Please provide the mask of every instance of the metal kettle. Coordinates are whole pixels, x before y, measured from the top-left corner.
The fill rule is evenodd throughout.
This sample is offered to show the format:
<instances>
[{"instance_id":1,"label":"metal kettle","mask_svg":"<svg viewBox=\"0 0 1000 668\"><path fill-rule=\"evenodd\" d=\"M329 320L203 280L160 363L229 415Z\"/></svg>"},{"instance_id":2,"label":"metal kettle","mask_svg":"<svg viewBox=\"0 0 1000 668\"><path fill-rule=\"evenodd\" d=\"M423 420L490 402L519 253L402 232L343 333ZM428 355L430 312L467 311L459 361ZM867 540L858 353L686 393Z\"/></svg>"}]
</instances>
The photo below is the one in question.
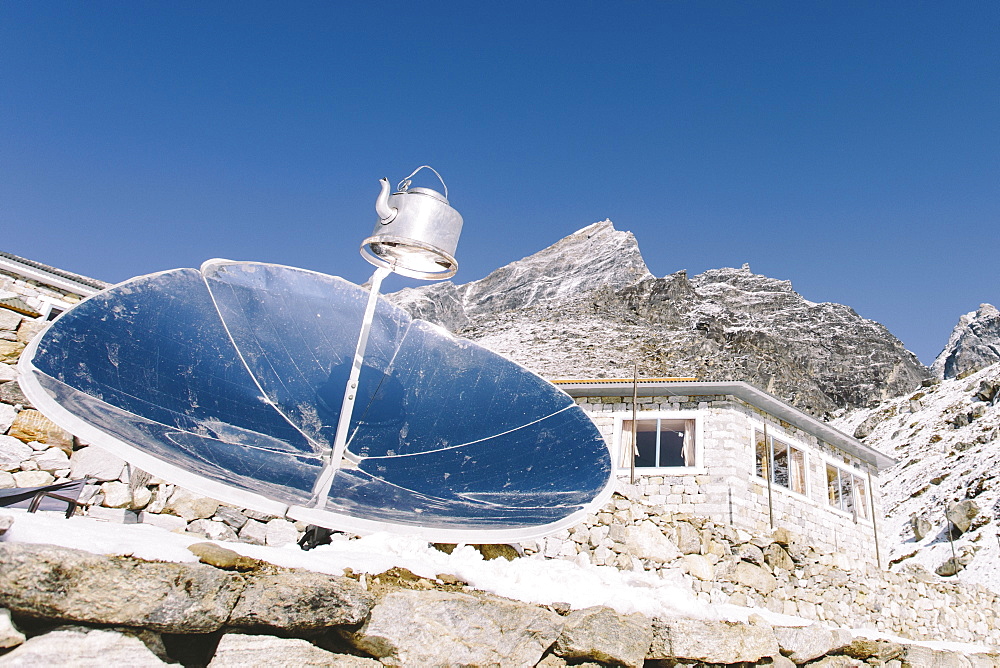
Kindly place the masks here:
<instances>
[{"instance_id":1,"label":"metal kettle","mask_svg":"<svg viewBox=\"0 0 1000 668\"><path fill-rule=\"evenodd\" d=\"M402 275L422 279L444 279L453 277L459 267L454 257L463 223L462 216L449 204L446 184L438 172L428 165L422 165L398 184L396 192L391 193L388 178L380 178L381 190L375 205L379 219L371 236L364 240L361 247L361 256L374 265L387 268ZM437 175L444 188L444 194L425 187L410 187L412 177L423 168L429 169Z\"/></svg>"}]
</instances>

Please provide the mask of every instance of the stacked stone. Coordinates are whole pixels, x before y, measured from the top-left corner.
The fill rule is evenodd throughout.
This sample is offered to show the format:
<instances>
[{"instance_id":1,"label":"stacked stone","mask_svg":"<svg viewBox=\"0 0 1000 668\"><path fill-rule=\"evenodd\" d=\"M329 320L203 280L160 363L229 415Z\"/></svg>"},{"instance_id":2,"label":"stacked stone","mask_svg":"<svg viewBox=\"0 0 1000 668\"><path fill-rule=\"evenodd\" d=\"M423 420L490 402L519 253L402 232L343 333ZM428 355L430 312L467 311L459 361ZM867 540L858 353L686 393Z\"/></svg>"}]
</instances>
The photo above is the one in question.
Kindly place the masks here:
<instances>
[{"instance_id":1,"label":"stacked stone","mask_svg":"<svg viewBox=\"0 0 1000 668\"><path fill-rule=\"evenodd\" d=\"M651 619L639 613L621 615L607 606L573 610L564 605L541 606L504 599L457 584L454 576L420 577L402 569L355 579L284 568L238 555L209 542L190 546L202 563L167 563L98 555L52 546L0 542L0 663L7 665L206 665L212 668L253 665L420 666L498 665L558 667L573 665L643 666L660 665L815 667L866 666L909 668L928 666L1000 666L1000 653L937 650L914 644L870 638L818 624L807 626L774 626L755 614L743 623L673 616Z\"/></svg>"},{"instance_id":2,"label":"stacked stone","mask_svg":"<svg viewBox=\"0 0 1000 668\"><path fill-rule=\"evenodd\" d=\"M781 527L768 536L754 534L708 518L669 512L664 508L649 506L617 494L599 513L587 517L583 523L537 541L521 543L525 553L611 566L621 569L654 572L665 579L686 584L697 598L708 603L756 607L846 628L865 628L915 639L1000 643L1000 596L983 587L940 578L913 567L905 572L887 572L859 562L847 553L828 551L800 539L793 532Z\"/></svg>"}]
</instances>

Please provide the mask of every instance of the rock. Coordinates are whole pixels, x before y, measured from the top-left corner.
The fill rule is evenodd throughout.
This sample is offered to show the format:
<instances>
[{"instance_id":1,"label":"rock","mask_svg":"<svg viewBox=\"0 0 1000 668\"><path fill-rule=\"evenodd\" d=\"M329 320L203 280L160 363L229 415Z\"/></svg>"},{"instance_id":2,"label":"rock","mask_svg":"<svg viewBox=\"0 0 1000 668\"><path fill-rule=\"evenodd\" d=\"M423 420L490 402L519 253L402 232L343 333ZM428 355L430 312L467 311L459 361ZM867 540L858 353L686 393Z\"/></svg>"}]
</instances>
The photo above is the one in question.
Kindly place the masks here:
<instances>
[{"instance_id":1,"label":"rock","mask_svg":"<svg viewBox=\"0 0 1000 668\"><path fill-rule=\"evenodd\" d=\"M979 513L979 508L973 499L967 499L960 502L950 504L947 508L945 514L948 520L962 533L967 532L971 526L973 520Z\"/></svg>"},{"instance_id":2,"label":"rock","mask_svg":"<svg viewBox=\"0 0 1000 668\"><path fill-rule=\"evenodd\" d=\"M266 527L265 542L266 546L278 547L289 544L294 543L298 540L298 531L295 527L294 523L283 519L273 519L267 523Z\"/></svg>"},{"instance_id":3,"label":"rock","mask_svg":"<svg viewBox=\"0 0 1000 668\"><path fill-rule=\"evenodd\" d=\"M705 556L696 554L687 554L682 557L682 562L686 571L693 576L704 581L712 581L715 575L713 565Z\"/></svg>"},{"instance_id":4,"label":"rock","mask_svg":"<svg viewBox=\"0 0 1000 668\"><path fill-rule=\"evenodd\" d=\"M646 659L674 660L679 659L724 664L743 662L756 662L765 657L769 657L779 653L779 645L771 628L764 624L745 624L723 621L677 618L677 619L653 619L653 640Z\"/></svg>"},{"instance_id":5,"label":"rock","mask_svg":"<svg viewBox=\"0 0 1000 668\"><path fill-rule=\"evenodd\" d=\"M629 615L620 615L611 608L598 606L571 612L564 620L565 625L553 649L554 653L566 659L579 660L590 660L607 664L635 667L643 666L647 650L652 640L652 621L640 613Z\"/></svg>"},{"instance_id":6,"label":"rock","mask_svg":"<svg viewBox=\"0 0 1000 668\"><path fill-rule=\"evenodd\" d=\"M866 664L860 662L852 658L840 655L834 655L821 658L808 664L809 668L866 668Z\"/></svg>"},{"instance_id":7,"label":"rock","mask_svg":"<svg viewBox=\"0 0 1000 668\"><path fill-rule=\"evenodd\" d=\"M187 521L180 517L172 515L158 514L147 512L141 512L137 518L140 523L153 525L171 531L184 531L187 525Z\"/></svg>"},{"instance_id":8,"label":"rock","mask_svg":"<svg viewBox=\"0 0 1000 668\"><path fill-rule=\"evenodd\" d=\"M7 649L22 644L26 639L25 635L14 625L11 619L9 610L0 607L0 649Z\"/></svg>"},{"instance_id":9,"label":"rock","mask_svg":"<svg viewBox=\"0 0 1000 668\"><path fill-rule=\"evenodd\" d=\"M882 422L883 418L880 415L876 414L868 417L857 426L853 434L854 438L859 439L863 439L870 435L878 425Z\"/></svg>"},{"instance_id":10,"label":"rock","mask_svg":"<svg viewBox=\"0 0 1000 668\"><path fill-rule=\"evenodd\" d=\"M642 559L647 559L659 563L668 563L681 556L680 549L653 523L647 519L636 525L625 527L625 546L628 553Z\"/></svg>"},{"instance_id":11,"label":"rock","mask_svg":"<svg viewBox=\"0 0 1000 668\"><path fill-rule=\"evenodd\" d=\"M827 628L814 624L806 627L787 627L775 626L773 630L782 654L797 664L802 664L827 654L832 650L838 648L843 644L840 637Z\"/></svg>"},{"instance_id":12,"label":"rock","mask_svg":"<svg viewBox=\"0 0 1000 668\"><path fill-rule=\"evenodd\" d=\"M201 496L180 487L176 487L162 511L182 517L190 522L197 519L206 519L212 517L219 507L219 502L209 498Z\"/></svg>"},{"instance_id":13,"label":"rock","mask_svg":"<svg viewBox=\"0 0 1000 668\"><path fill-rule=\"evenodd\" d=\"M735 583L750 587L765 595L769 594L777 587L777 582L773 575L769 573L764 569L751 563L744 561L740 561L735 567L732 572L726 575L726 579Z\"/></svg>"},{"instance_id":14,"label":"rock","mask_svg":"<svg viewBox=\"0 0 1000 668\"><path fill-rule=\"evenodd\" d=\"M233 528L222 522L209 519L199 519L190 522L186 528L187 532L203 536L212 540L231 542L238 542L238 536L236 532Z\"/></svg>"},{"instance_id":15,"label":"rock","mask_svg":"<svg viewBox=\"0 0 1000 668\"><path fill-rule=\"evenodd\" d=\"M33 637L0 659L4 666L19 667L52 666L126 666L138 668L169 665L150 649L147 643L162 642L152 633L121 629L95 629L76 626L62 626L41 635Z\"/></svg>"},{"instance_id":16,"label":"rock","mask_svg":"<svg viewBox=\"0 0 1000 668\"><path fill-rule=\"evenodd\" d=\"M227 506L220 505L213 517L223 522L237 531L244 526L248 520L247 516L235 509Z\"/></svg>"},{"instance_id":17,"label":"rock","mask_svg":"<svg viewBox=\"0 0 1000 668\"><path fill-rule=\"evenodd\" d=\"M0 403L0 433L6 433L9 428L13 423L16 417L17 413L13 406L6 404Z\"/></svg>"},{"instance_id":18,"label":"rock","mask_svg":"<svg viewBox=\"0 0 1000 668\"><path fill-rule=\"evenodd\" d=\"M0 382L7 382L14 381L17 377L17 372L15 367L5 363L0 363Z\"/></svg>"},{"instance_id":19,"label":"rock","mask_svg":"<svg viewBox=\"0 0 1000 668\"><path fill-rule=\"evenodd\" d=\"M152 491L148 488L144 486L138 486L131 490L131 507L136 510L144 508L151 502L153 495Z\"/></svg>"},{"instance_id":20,"label":"rock","mask_svg":"<svg viewBox=\"0 0 1000 668\"><path fill-rule=\"evenodd\" d=\"M910 521L915 540L918 542L924 539L933 529L933 525L925 518L913 516Z\"/></svg>"},{"instance_id":21,"label":"rock","mask_svg":"<svg viewBox=\"0 0 1000 668\"><path fill-rule=\"evenodd\" d=\"M153 514L161 514L174 490L174 486L169 484L162 483L155 486L152 491L152 497L149 503L145 508L148 513Z\"/></svg>"},{"instance_id":22,"label":"rock","mask_svg":"<svg viewBox=\"0 0 1000 668\"><path fill-rule=\"evenodd\" d=\"M0 330L16 332L23 319L23 316L12 310L0 307Z\"/></svg>"},{"instance_id":23,"label":"rock","mask_svg":"<svg viewBox=\"0 0 1000 668\"><path fill-rule=\"evenodd\" d=\"M756 565L761 566L765 563L762 549L751 543L745 543L737 548L737 555L740 559Z\"/></svg>"},{"instance_id":24,"label":"rock","mask_svg":"<svg viewBox=\"0 0 1000 668\"><path fill-rule=\"evenodd\" d=\"M33 452L32 448L27 445L22 441L11 436L4 435L0 435L0 464L17 464L30 458Z\"/></svg>"},{"instance_id":25,"label":"rock","mask_svg":"<svg viewBox=\"0 0 1000 668\"><path fill-rule=\"evenodd\" d=\"M777 544L784 548L788 548L794 545L798 542L798 536L790 530L784 527L776 527L772 533L772 542Z\"/></svg>"},{"instance_id":26,"label":"rock","mask_svg":"<svg viewBox=\"0 0 1000 668\"><path fill-rule=\"evenodd\" d=\"M14 520L12 516L8 515L0 515L0 535L4 534L14 524Z\"/></svg>"},{"instance_id":27,"label":"rock","mask_svg":"<svg viewBox=\"0 0 1000 668\"><path fill-rule=\"evenodd\" d=\"M198 557L201 562L225 570L246 571L258 568L268 563L254 558L244 556L234 551L209 542L190 544L187 549Z\"/></svg>"},{"instance_id":28,"label":"rock","mask_svg":"<svg viewBox=\"0 0 1000 668\"><path fill-rule=\"evenodd\" d=\"M209 633L221 627L229 617L244 585L242 576L199 564L147 562L132 558L103 556L57 546L0 542L0 599L13 612L30 616L105 625L125 625L169 633Z\"/></svg>"},{"instance_id":29,"label":"rock","mask_svg":"<svg viewBox=\"0 0 1000 668\"><path fill-rule=\"evenodd\" d=\"M931 371L939 378L954 378L1000 361L1000 312L992 305L983 303L978 310L962 315L952 332L945 347L931 365Z\"/></svg>"},{"instance_id":30,"label":"rock","mask_svg":"<svg viewBox=\"0 0 1000 668\"><path fill-rule=\"evenodd\" d=\"M128 485L124 483L116 481L102 483L101 488L104 498L101 505L110 508L125 508L131 505L132 501L132 495Z\"/></svg>"},{"instance_id":31,"label":"rock","mask_svg":"<svg viewBox=\"0 0 1000 668\"><path fill-rule=\"evenodd\" d=\"M0 383L0 402L15 405L20 405L25 408L34 408L31 404L16 381Z\"/></svg>"},{"instance_id":32,"label":"rock","mask_svg":"<svg viewBox=\"0 0 1000 668\"><path fill-rule=\"evenodd\" d=\"M776 543L772 543L763 551L765 563L773 569L780 568L789 571L794 570L795 564L792 558L783 547Z\"/></svg>"},{"instance_id":33,"label":"rock","mask_svg":"<svg viewBox=\"0 0 1000 668\"><path fill-rule=\"evenodd\" d=\"M49 322L41 320L24 319L21 323L17 331L17 340L26 345L40 332L48 326Z\"/></svg>"},{"instance_id":34,"label":"rock","mask_svg":"<svg viewBox=\"0 0 1000 668\"><path fill-rule=\"evenodd\" d=\"M861 660L873 659L884 662L901 658L905 650L904 646L898 643L886 640L859 637L839 651L850 657Z\"/></svg>"},{"instance_id":35,"label":"rock","mask_svg":"<svg viewBox=\"0 0 1000 668\"><path fill-rule=\"evenodd\" d=\"M5 489L12 488L16 487L16 482L14 477L11 473L4 471L0 471L0 489Z\"/></svg>"},{"instance_id":36,"label":"rock","mask_svg":"<svg viewBox=\"0 0 1000 668\"><path fill-rule=\"evenodd\" d=\"M249 519L239 532L239 539L244 542L256 545L265 545L267 530L267 525L255 520Z\"/></svg>"},{"instance_id":37,"label":"rock","mask_svg":"<svg viewBox=\"0 0 1000 668\"><path fill-rule=\"evenodd\" d=\"M291 631L302 631L320 629L332 626L358 624L367 617L375 599L353 579L308 571L290 570L275 574L253 573L247 575L247 584L230 617L229 625L240 627L253 627L261 625Z\"/></svg>"},{"instance_id":38,"label":"rock","mask_svg":"<svg viewBox=\"0 0 1000 668\"><path fill-rule=\"evenodd\" d=\"M563 624L562 618L549 610L484 594L475 596L469 594L434 591L403 590L388 593L373 609L369 618L359 630L346 635L355 646L390 666L473 665L534 666L560 634Z\"/></svg>"},{"instance_id":39,"label":"rock","mask_svg":"<svg viewBox=\"0 0 1000 668\"><path fill-rule=\"evenodd\" d=\"M267 635L250 635L234 633L226 633L221 638L208 668L245 668L249 666L328 666L336 668L381 668L383 664L373 659L350 655L336 654L320 648L305 640L296 638L283 638Z\"/></svg>"},{"instance_id":40,"label":"rock","mask_svg":"<svg viewBox=\"0 0 1000 668\"><path fill-rule=\"evenodd\" d=\"M51 484L55 479L50 473L39 470L25 470L13 474L16 487L38 487Z\"/></svg>"},{"instance_id":41,"label":"rock","mask_svg":"<svg viewBox=\"0 0 1000 668\"><path fill-rule=\"evenodd\" d=\"M59 447L68 452L72 452L73 442L73 435L59 427L37 410L26 409L19 412L8 431L8 435L25 442L36 441Z\"/></svg>"},{"instance_id":42,"label":"rock","mask_svg":"<svg viewBox=\"0 0 1000 668\"><path fill-rule=\"evenodd\" d=\"M701 552L702 543L701 536L698 530L688 522L680 521L675 523L676 539L677 546L681 553L686 555L697 554Z\"/></svg>"},{"instance_id":43,"label":"rock","mask_svg":"<svg viewBox=\"0 0 1000 668\"><path fill-rule=\"evenodd\" d=\"M95 446L89 446L76 450L72 455L70 461L71 479L91 478L101 482L106 482L118 480L126 464L124 460Z\"/></svg>"},{"instance_id":44,"label":"rock","mask_svg":"<svg viewBox=\"0 0 1000 668\"><path fill-rule=\"evenodd\" d=\"M17 362L21 353L25 347L25 344L16 341L0 340L0 363L8 363Z\"/></svg>"},{"instance_id":45,"label":"rock","mask_svg":"<svg viewBox=\"0 0 1000 668\"><path fill-rule=\"evenodd\" d=\"M964 569L966 565L961 562L959 558L953 557L949 557L947 560L935 569L935 573L939 576L944 577L949 577L955 575Z\"/></svg>"}]
</instances>

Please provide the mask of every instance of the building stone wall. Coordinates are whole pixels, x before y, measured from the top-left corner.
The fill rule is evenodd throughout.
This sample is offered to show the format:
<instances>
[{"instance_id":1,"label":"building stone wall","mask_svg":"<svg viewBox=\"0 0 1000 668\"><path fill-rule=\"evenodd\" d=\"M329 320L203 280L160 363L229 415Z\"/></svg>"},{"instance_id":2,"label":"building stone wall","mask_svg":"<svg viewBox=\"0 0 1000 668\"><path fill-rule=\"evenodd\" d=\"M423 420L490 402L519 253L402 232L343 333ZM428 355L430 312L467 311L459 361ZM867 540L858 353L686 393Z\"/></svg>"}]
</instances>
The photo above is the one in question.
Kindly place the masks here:
<instances>
[{"instance_id":1,"label":"building stone wall","mask_svg":"<svg viewBox=\"0 0 1000 668\"><path fill-rule=\"evenodd\" d=\"M637 413L656 411L684 412L702 421L701 448L704 466L695 467L692 472L646 473L637 468L635 486L629 485L628 475L618 471L620 487L634 487L626 495L649 507L662 507L667 513L684 513L712 519L754 533L768 532L778 527L787 527L827 550L850 553L866 565L878 565L884 540L881 530L883 511L878 494L878 477L874 466L818 440L815 436L777 419L733 396L710 395L706 396L655 396L638 398ZM754 429L761 429L766 422L769 435L802 447L807 453L808 495L799 495L773 483L769 494L766 480L753 475L755 454ZM874 511L875 526L869 518L852 516L829 505L827 499L826 458L845 464L864 479ZM577 397L576 402L592 419L617 455L616 418L631 419L632 397Z\"/></svg>"}]
</instances>

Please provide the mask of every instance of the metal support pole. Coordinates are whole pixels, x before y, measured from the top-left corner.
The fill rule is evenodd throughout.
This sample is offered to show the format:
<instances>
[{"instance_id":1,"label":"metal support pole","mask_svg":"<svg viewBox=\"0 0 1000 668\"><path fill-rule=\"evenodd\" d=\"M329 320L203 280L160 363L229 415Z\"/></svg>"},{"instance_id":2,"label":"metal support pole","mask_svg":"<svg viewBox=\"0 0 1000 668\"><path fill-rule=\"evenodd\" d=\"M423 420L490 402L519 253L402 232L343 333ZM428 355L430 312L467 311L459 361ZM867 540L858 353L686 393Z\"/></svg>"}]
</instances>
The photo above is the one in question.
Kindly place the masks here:
<instances>
[{"instance_id":1,"label":"metal support pole","mask_svg":"<svg viewBox=\"0 0 1000 668\"><path fill-rule=\"evenodd\" d=\"M768 438L766 420L763 427L765 459L765 465L768 495L768 504L770 528L773 530L775 527L774 521L773 500L772 482L771 449Z\"/></svg>"},{"instance_id":2,"label":"metal support pole","mask_svg":"<svg viewBox=\"0 0 1000 668\"><path fill-rule=\"evenodd\" d=\"M345 391L333 447L324 454L324 467L313 489L313 504L317 509L323 506L330 491L336 471L340 469L346 448L350 424L356 399L359 378L373 320L381 283L391 272L390 268L378 267L372 276L368 299L347 385Z\"/></svg>"},{"instance_id":3,"label":"metal support pole","mask_svg":"<svg viewBox=\"0 0 1000 668\"><path fill-rule=\"evenodd\" d=\"M635 459L637 448L637 393L638 365L634 362L633 387L632 416L631 425L631 446L630 469L630 484L634 485L636 481L635 474Z\"/></svg>"},{"instance_id":4,"label":"metal support pole","mask_svg":"<svg viewBox=\"0 0 1000 668\"><path fill-rule=\"evenodd\" d=\"M882 569L880 553L880 548L877 523L872 475L870 470L867 471L868 483L868 493L869 503L871 510L871 518L873 526L873 530L875 553L878 569Z\"/></svg>"}]
</instances>

